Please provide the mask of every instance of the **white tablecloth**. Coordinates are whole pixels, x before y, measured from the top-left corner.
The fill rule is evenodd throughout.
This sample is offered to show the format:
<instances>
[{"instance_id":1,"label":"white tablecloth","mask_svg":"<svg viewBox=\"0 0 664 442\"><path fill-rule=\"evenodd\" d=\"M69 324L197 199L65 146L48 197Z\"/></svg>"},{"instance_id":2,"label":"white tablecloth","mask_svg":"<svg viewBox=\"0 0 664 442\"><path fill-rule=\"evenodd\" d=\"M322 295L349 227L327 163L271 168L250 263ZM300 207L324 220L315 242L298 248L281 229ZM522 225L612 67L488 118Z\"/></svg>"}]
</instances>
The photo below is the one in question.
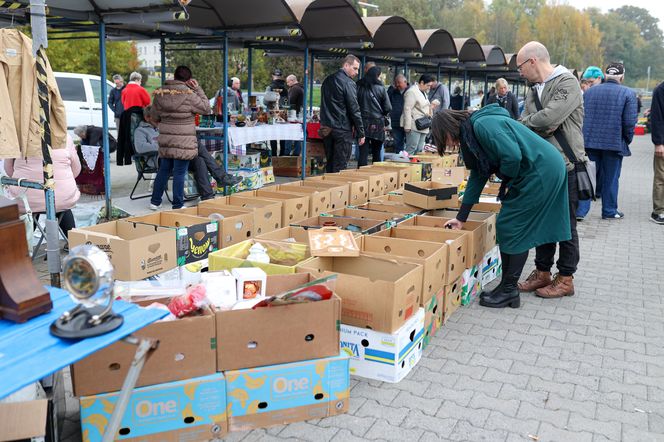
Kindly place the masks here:
<instances>
[{"instance_id":1,"label":"white tablecloth","mask_svg":"<svg viewBox=\"0 0 664 442\"><path fill-rule=\"evenodd\" d=\"M266 124L252 127L237 127L233 126L229 127L229 146L236 146L270 140L288 140L303 141L303 131L302 124L297 124L287 123L285 124L276 124L270 125Z\"/></svg>"}]
</instances>

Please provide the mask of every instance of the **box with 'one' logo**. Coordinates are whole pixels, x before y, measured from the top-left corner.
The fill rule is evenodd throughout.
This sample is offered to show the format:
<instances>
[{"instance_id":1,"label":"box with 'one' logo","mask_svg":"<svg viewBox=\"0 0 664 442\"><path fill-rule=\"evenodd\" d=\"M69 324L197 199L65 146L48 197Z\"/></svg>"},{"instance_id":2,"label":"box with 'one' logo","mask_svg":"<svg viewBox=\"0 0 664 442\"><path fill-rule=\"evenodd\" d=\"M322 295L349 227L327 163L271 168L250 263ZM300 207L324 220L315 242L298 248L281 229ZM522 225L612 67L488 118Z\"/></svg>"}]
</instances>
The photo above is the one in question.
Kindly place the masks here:
<instances>
[{"instance_id":1,"label":"box with 'one' logo","mask_svg":"<svg viewBox=\"0 0 664 442\"><path fill-rule=\"evenodd\" d=\"M226 399L225 379L222 373L180 381L137 388L133 392L126 409L118 432L113 440L175 442L186 440L210 440L223 437L227 432ZM101 441L112 414L120 392L80 397L80 409L82 438L83 442L92 442Z\"/></svg>"},{"instance_id":2,"label":"box with 'one' logo","mask_svg":"<svg viewBox=\"0 0 664 442\"><path fill-rule=\"evenodd\" d=\"M393 334L379 332L364 328L350 326L342 324L341 329L341 350L351 357L350 367L351 374L368 378L394 383L401 381L411 370L421 358L424 332L425 312L423 308L420 309Z\"/></svg>"},{"instance_id":3,"label":"box with 'one' logo","mask_svg":"<svg viewBox=\"0 0 664 442\"><path fill-rule=\"evenodd\" d=\"M349 375L349 358L343 354L337 356L292 363L266 366L250 369L234 370L225 372L227 382L228 422L230 431L242 431L312 419L319 419L347 412L348 408L350 382Z\"/></svg>"}]
</instances>

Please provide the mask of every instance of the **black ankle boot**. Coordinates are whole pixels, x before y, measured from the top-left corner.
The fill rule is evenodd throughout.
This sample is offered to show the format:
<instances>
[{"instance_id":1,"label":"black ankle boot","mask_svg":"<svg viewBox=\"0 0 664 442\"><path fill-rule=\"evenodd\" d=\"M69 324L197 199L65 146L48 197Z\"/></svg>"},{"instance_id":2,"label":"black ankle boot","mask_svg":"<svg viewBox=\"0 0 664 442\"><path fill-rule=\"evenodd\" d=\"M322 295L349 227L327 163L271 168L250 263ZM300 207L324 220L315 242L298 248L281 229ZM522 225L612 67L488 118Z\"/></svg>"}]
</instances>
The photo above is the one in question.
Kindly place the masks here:
<instances>
[{"instance_id":1,"label":"black ankle boot","mask_svg":"<svg viewBox=\"0 0 664 442\"><path fill-rule=\"evenodd\" d=\"M512 308L516 308L520 307L520 295L515 286L510 290L500 290L499 292L493 293L480 299L479 304L482 306L493 308L503 308L508 306Z\"/></svg>"},{"instance_id":2,"label":"black ankle boot","mask_svg":"<svg viewBox=\"0 0 664 442\"><path fill-rule=\"evenodd\" d=\"M516 308L520 307L520 297L518 289L518 281L528 256L527 252L516 255L506 254L501 251L502 267L503 273L501 281L498 287L485 296L480 299L480 305L492 308L503 308L508 306L512 308Z\"/></svg>"}]
</instances>

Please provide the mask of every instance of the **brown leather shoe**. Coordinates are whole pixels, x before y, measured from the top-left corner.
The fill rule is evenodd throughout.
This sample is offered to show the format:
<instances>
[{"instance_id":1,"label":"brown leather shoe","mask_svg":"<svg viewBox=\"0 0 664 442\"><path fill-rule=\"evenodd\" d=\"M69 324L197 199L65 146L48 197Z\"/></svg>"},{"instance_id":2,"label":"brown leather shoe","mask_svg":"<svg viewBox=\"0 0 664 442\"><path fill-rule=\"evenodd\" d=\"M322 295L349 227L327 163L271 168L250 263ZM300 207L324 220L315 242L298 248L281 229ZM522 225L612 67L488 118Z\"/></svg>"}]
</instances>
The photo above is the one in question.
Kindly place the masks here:
<instances>
[{"instance_id":1,"label":"brown leather shoe","mask_svg":"<svg viewBox=\"0 0 664 442\"><path fill-rule=\"evenodd\" d=\"M574 294L573 276L564 276L556 274L551 284L545 287L538 289L535 293L538 297L547 298L558 298L566 296L573 296Z\"/></svg>"},{"instance_id":2,"label":"brown leather shoe","mask_svg":"<svg viewBox=\"0 0 664 442\"><path fill-rule=\"evenodd\" d=\"M531 292L544 287L550 285L552 281L550 272L546 272L535 269L531 273L525 281L518 283L518 287L519 291L524 292Z\"/></svg>"}]
</instances>

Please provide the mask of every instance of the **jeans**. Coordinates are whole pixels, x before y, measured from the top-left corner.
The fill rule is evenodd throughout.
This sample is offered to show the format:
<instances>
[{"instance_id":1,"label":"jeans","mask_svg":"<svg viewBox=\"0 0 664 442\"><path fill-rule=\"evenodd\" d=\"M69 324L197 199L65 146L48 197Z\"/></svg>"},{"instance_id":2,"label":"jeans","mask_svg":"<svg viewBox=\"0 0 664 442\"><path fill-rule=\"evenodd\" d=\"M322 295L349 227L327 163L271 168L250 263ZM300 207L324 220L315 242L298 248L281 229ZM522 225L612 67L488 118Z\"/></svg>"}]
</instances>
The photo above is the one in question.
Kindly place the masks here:
<instances>
[{"instance_id":1,"label":"jeans","mask_svg":"<svg viewBox=\"0 0 664 442\"><path fill-rule=\"evenodd\" d=\"M372 162L376 162L380 160L382 147L383 142L381 140L366 138L363 145L359 146L359 150L358 167L364 166L368 165L368 157L369 151L371 148L372 158Z\"/></svg>"},{"instance_id":2,"label":"jeans","mask_svg":"<svg viewBox=\"0 0 664 442\"><path fill-rule=\"evenodd\" d=\"M617 202L619 186L619 179L621 171L623 156L618 153L619 152L594 149L587 149L587 153L591 161L595 162L597 170L598 192L601 196L602 206L602 217L611 217L616 215L618 207L618 202Z\"/></svg>"},{"instance_id":3,"label":"jeans","mask_svg":"<svg viewBox=\"0 0 664 442\"><path fill-rule=\"evenodd\" d=\"M426 140L427 133L423 133L412 130L406 134L406 143L405 150L411 155L416 154L422 151Z\"/></svg>"},{"instance_id":4,"label":"jeans","mask_svg":"<svg viewBox=\"0 0 664 442\"><path fill-rule=\"evenodd\" d=\"M352 132L332 129L332 131L323 141L327 161L326 172L331 173L335 173L347 169L347 164L351 154L353 139Z\"/></svg>"},{"instance_id":5,"label":"jeans","mask_svg":"<svg viewBox=\"0 0 664 442\"><path fill-rule=\"evenodd\" d=\"M404 148L405 137L406 135L404 129L401 127L392 127L391 131L393 136L395 149L395 153L401 152Z\"/></svg>"},{"instance_id":6,"label":"jeans","mask_svg":"<svg viewBox=\"0 0 664 442\"><path fill-rule=\"evenodd\" d=\"M290 156L299 156L301 153L303 143L304 142L300 141L287 140L286 142L285 140L285 155Z\"/></svg>"},{"instance_id":7,"label":"jeans","mask_svg":"<svg viewBox=\"0 0 664 442\"><path fill-rule=\"evenodd\" d=\"M556 264L560 275L563 276L572 276L576 271L580 258L578 234L577 233L576 211L578 204L578 198L577 179L575 170L568 173L568 180L569 208L571 231L571 239L563 242L546 244L536 247L535 265L539 271L550 272L553 266L556 249L556 245L559 244L559 258Z\"/></svg>"},{"instance_id":8,"label":"jeans","mask_svg":"<svg viewBox=\"0 0 664 442\"><path fill-rule=\"evenodd\" d=\"M168 158L161 158L157 175L155 179L151 200L151 204L157 206L161 205L163 194L166 189L169 177L173 175L173 198L172 209L178 209L182 207L184 203L184 186L185 178L188 168L189 160L180 160Z\"/></svg>"}]
</instances>

